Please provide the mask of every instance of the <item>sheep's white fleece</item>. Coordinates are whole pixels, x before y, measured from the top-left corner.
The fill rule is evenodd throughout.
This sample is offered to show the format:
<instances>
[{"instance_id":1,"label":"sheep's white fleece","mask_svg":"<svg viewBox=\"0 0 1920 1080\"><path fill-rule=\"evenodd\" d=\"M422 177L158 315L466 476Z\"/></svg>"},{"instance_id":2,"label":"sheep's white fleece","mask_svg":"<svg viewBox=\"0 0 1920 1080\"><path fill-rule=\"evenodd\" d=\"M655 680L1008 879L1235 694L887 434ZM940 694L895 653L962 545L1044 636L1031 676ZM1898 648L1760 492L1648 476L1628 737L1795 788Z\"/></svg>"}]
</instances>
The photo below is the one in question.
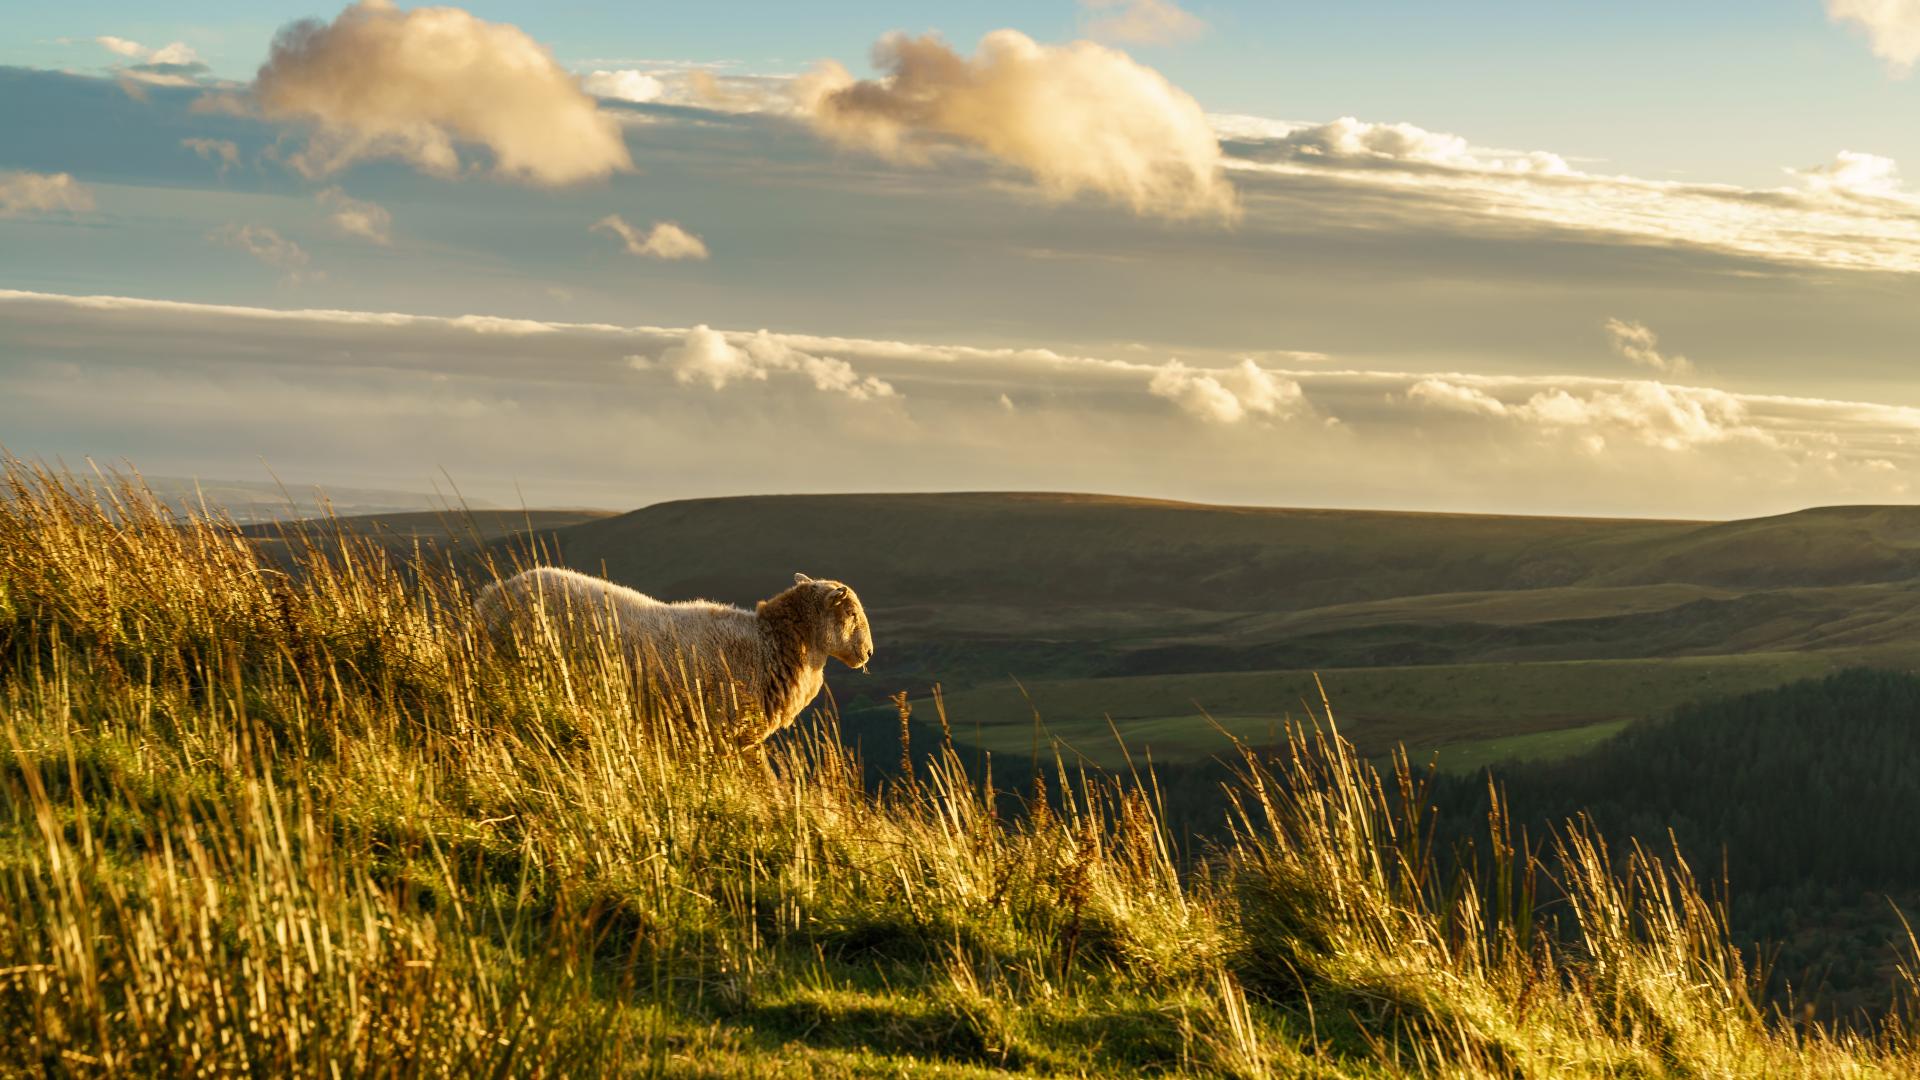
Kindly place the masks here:
<instances>
[{"instance_id":1,"label":"sheep's white fleece","mask_svg":"<svg viewBox=\"0 0 1920 1080\"><path fill-rule=\"evenodd\" d=\"M706 600L664 602L611 581L561 568L540 566L487 586L476 600L476 612L486 628L504 636L517 612L542 617L577 631L618 633L631 656L675 688L689 691L711 719L728 724L734 742L751 747L791 723L822 688L826 656L794 604L782 604L798 587L762 605L760 613Z\"/></svg>"}]
</instances>

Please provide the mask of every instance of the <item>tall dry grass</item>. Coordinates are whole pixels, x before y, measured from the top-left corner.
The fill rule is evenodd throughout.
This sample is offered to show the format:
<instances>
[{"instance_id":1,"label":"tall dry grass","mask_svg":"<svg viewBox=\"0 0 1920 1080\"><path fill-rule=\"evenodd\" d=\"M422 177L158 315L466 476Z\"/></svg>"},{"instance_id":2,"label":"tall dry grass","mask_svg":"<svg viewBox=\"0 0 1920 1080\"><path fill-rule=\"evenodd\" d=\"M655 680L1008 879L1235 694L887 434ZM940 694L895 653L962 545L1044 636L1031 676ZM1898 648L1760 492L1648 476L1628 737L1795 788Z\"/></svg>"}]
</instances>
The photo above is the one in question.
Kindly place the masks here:
<instances>
[{"instance_id":1,"label":"tall dry grass","mask_svg":"<svg viewBox=\"0 0 1920 1080\"><path fill-rule=\"evenodd\" d=\"M1920 1071L1920 1053L1900 1017L1872 1036L1793 1028L1764 1013L1720 914L1682 863L1637 851L1621 859L1577 827L1541 850L1494 819L1479 865L1443 874L1419 778L1404 762L1384 778L1324 725L1300 729L1279 758L1243 754L1234 818L1197 863L1174 852L1149 775L1123 781L1056 770L1031 813L1006 818L989 776L971 774L952 745L913 779L867 791L827 719L783 741L771 774L713 744L700 703L673 699L591 632L593 612L528 624L512 641L487 640L470 624L471 568L395 561L375 545L313 530L290 571L262 565L249 541L211 515L174 513L127 479L92 485L10 462L0 518L0 1023L0 1074L226 1075L973 1074L1001 1070L1072 1074L1640 1076L1904 1075Z\"/></svg>"}]
</instances>

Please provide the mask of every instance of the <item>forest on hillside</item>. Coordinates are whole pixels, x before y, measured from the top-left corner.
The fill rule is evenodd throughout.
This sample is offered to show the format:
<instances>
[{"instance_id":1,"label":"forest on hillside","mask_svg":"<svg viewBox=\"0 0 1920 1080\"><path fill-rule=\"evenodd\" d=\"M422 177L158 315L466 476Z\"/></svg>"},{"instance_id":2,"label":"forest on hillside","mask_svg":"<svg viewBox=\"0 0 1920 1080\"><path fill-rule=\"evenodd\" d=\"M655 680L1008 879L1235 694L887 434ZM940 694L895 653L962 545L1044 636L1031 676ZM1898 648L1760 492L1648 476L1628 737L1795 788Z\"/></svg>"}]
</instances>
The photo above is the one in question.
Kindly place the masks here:
<instances>
[{"instance_id":1,"label":"forest on hillside","mask_svg":"<svg viewBox=\"0 0 1920 1080\"><path fill-rule=\"evenodd\" d=\"M1544 855L1583 821L1608 840L1617 862L1624 862L1635 845L1664 858L1677 850L1726 907L1731 929L1766 975L1768 997L1775 1005L1828 1022L1884 1014L1900 984L1898 966L1916 959L1904 922L1920 909L1920 676L1895 670L1856 669L1771 690L1701 701L1633 724L1588 752L1552 761L1511 761L1465 775L1426 769L1414 761L1441 858L1470 862L1484 843L1493 790L1517 836ZM1154 763L1153 780L1189 866L1201 866L1222 840L1232 812L1230 795L1245 764L1222 736L1222 753L1206 763ZM924 762L951 738L977 764L992 760L1007 814L1027 812L1035 779L1055 773L1062 761L1042 745L1041 764L968 748L968 718L954 716L949 734L935 718L916 716L907 723L909 749ZM899 774L900 720L868 709L841 721L876 780ZM1556 883L1538 882L1549 919L1556 912ZM1272 758L1283 747L1245 747L1257 757Z\"/></svg>"}]
</instances>

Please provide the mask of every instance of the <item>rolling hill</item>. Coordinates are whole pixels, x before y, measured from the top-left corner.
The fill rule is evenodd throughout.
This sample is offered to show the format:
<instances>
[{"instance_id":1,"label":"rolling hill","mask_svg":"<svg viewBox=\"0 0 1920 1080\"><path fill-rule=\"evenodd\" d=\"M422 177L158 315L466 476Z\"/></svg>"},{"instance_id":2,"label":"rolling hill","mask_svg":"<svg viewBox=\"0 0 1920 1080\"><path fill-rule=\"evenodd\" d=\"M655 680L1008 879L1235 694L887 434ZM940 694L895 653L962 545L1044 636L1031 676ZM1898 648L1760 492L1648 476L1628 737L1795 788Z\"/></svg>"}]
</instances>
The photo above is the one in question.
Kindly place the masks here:
<instances>
[{"instance_id":1,"label":"rolling hill","mask_svg":"<svg viewBox=\"0 0 1920 1080\"><path fill-rule=\"evenodd\" d=\"M834 689L853 710L942 683L957 729L1004 753L1031 748L1035 707L1050 729L1096 760L1118 760L1106 719L1169 758L1209 753L1223 744L1203 713L1252 738L1299 711L1314 671L1326 678L1346 732L1368 750L1453 748L1462 762L1584 745L1625 722L1707 695L1758 689L1856 664L1908 667L1920 652L1920 507L1835 507L1728 523L1224 507L1082 495L969 494L778 496L677 501L554 529L552 550L561 561L667 598L703 596L744 604L780 589L796 569L853 583L871 610L879 646L872 679L835 676Z\"/></svg>"}]
</instances>

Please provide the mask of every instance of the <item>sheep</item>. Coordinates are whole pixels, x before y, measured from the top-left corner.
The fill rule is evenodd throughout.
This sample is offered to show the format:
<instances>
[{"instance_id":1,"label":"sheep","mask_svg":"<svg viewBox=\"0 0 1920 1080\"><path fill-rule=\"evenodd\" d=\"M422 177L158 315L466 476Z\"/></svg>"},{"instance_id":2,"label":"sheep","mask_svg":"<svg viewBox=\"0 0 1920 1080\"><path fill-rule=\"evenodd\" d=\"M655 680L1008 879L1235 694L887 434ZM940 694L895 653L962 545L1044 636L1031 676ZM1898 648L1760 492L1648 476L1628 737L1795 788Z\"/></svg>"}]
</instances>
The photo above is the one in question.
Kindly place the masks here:
<instances>
[{"instance_id":1,"label":"sheep","mask_svg":"<svg viewBox=\"0 0 1920 1080\"><path fill-rule=\"evenodd\" d=\"M830 657L864 673L874 654L869 621L857 596L846 584L795 573L793 587L757 604L754 611L699 599L667 603L604 579L556 567L538 567L488 585L475 600L480 623L496 634L505 633L516 610L578 616L618 633L629 660L656 666L673 683L680 671L693 677L708 713L731 711L732 715L715 717L728 726L721 731L742 751L758 751L764 740L793 723L824 685L824 667Z\"/></svg>"}]
</instances>

